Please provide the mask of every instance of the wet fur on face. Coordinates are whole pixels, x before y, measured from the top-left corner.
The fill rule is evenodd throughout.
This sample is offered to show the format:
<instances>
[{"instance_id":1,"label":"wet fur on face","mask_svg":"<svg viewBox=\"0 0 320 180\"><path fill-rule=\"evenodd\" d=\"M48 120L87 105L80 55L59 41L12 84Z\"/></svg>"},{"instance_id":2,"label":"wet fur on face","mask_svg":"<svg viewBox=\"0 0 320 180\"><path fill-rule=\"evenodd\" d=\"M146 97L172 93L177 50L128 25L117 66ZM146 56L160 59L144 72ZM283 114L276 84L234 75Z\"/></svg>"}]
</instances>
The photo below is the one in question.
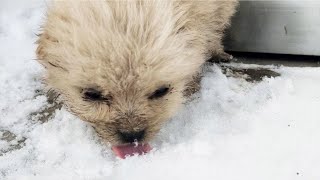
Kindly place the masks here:
<instances>
[{"instance_id":1,"label":"wet fur on face","mask_svg":"<svg viewBox=\"0 0 320 180\"><path fill-rule=\"evenodd\" d=\"M112 144L121 144L125 142L118 133L144 132L141 141L145 142L151 140L159 130L162 124L172 117L184 101L183 93L187 85L199 72L202 65L210 55L223 53L221 42L224 29L229 25L229 20L235 9L237 2L233 0L219 1L173 1L169 0L161 1L154 0L144 1L133 0L129 1L81 1L68 0L64 1L55 1L49 6L46 20L42 28L42 32L39 36L37 54L39 61L46 69L46 85L60 94L70 111L83 120L91 123L101 137ZM154 97L160 90L160 97Z\"/></svg>"}]
</instances>

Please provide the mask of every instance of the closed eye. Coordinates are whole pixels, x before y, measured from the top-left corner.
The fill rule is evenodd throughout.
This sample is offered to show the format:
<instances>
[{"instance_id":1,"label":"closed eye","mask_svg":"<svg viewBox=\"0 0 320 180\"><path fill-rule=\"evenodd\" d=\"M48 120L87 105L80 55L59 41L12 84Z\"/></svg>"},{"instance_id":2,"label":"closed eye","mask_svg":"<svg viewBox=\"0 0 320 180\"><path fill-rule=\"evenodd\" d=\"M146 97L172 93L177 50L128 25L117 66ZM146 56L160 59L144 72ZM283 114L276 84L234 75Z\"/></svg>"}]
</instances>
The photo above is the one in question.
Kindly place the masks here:
<instances>
[{"instance_id":1,"label":"closed eye","mask_svg":"<svg viewBox=\"0 0 320 180\"><path fill-rule=\"evenodd\" d=\"M169 87L164 87L166 86L162 87L153 92L148 98L149 99L157 99L162 97L166 95L169 91Z\"/></svg>"},{"instance_id":2,"label":"closed eye","mask_svg":"<svg viewBox=\"0 0 320 180\"><path fill-rule=\"evenodd\" d=\"M89 89L84 89L82 93L83 93L83 99L87 101L93 101L102 102L106 102L109 106L112 100L112 96L110 95L104 96L101 91L97 90L93 88L87 88Z\"/></svg>"}]
</instances>

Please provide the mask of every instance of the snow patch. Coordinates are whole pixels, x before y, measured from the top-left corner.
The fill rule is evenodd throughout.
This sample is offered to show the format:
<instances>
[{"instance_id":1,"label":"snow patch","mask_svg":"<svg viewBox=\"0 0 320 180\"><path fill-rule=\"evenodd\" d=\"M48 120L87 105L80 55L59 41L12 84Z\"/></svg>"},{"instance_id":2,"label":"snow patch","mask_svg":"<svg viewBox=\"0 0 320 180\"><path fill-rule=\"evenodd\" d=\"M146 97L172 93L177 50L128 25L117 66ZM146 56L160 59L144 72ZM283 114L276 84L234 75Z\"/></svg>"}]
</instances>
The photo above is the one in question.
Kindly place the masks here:
<instances>
[{"instance_id":1,"label":"snow patch","mask_svg":"<svg viewBox=\"0 0 320 180\"><path fill-rule=\"evenodd\" d=\"M64 108L57 110L52 119L45 123L37 123L30 118L30 114L37 111L47 104L47 98L43 95L38 95L36 91L43 88L41 81L43 71L40 65L35 61L35 40L45 9L45 3L41 1L26 2L4 0L0 4L0 130L9 131L17 136L17 140L10 142L0 139L0 151L18 143L19 139L26 138L22 148L0 155L0 179L33 179L111 179L116 180L129 179L209 179L230 180L235 179L258 180L320 180L320 174L320 130L320 68L293 68L268 66L279 72L282 76L274 78L265 78L261 83L251 83L232 77L226 77L218 66L210 66L202 82L201 91L195 95L195 100L185 106L161 131L152 143L155 148L145 156L136 156L121 160L114 156L109 146L100 142L94 131L89 125L70 114ZM257 65L242 65L251 68L262 67Z\"/></svg>"}]
</instances>

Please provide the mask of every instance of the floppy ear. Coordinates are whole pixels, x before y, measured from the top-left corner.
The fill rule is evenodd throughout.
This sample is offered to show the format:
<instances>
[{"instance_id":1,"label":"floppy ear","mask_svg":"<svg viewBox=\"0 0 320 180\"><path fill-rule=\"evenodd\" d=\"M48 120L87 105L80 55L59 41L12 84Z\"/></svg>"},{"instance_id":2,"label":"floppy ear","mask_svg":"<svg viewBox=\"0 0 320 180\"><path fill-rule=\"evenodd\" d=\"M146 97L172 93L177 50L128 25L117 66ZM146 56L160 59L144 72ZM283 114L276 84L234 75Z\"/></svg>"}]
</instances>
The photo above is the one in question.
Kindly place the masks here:
<instances>
[{"instance_id":1,"label":"floppy ear","mask_svg":"<svg viewBox=\"0 0 320 180\"><path fill-rule=\"evenodd\" d=\"M46 69L51 68L59 68L63 70L67 71L60 63L55 60L56 59L54 55L49 52L50 47L49 46L55 43L58 43L58 41L53 38L52 38L45 32L42 33L38 35L39 39L35 43L39 45L38 46L36 50L37 59L39 63L45 67Z\"/></svg>"},{"instance_id":2,"label":"floppy ear","mask_svg":"<svg viewBox=\"0 0 320 180\"><path fill-rule=\"evenodd\" d=\"M36 42L37 45L38 43L38 46L36 50L37 59L40 64L41 64L46 68L47 68L47 64L46 66L47 63L45 63L46 52L45 51L45 43L44 36L47 36L44 34L40 34L38 35L39 39Z\"/></svg>"}]
</instances>

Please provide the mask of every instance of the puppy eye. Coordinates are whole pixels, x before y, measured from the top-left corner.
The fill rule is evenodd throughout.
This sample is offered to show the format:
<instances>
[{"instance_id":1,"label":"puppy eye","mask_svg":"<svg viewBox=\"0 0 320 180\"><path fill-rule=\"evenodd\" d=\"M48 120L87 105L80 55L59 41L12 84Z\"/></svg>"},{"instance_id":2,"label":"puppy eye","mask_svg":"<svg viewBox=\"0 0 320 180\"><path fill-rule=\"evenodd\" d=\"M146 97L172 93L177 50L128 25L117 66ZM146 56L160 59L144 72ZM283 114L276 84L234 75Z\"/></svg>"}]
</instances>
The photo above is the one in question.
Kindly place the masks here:
<instances>
[{"instance_id":1,"label":"puppy eye","mask_svg":"<svg viewBox=\"0 0 320 180\"><path fill-rule=\"evenodd\" d=\"M108 96L104 96L103 97L102 92L92 88L87 88L89 89L84 89L83 92L83 97L85 100L96 101L100 101L107 102L108 105L110 105L110 103L112 99L112 98L109 94Z\"/></svg>"},{"instance_id":2,"label":"puppy eye","mask_svg":"<svg viewBox=\"0 0 320 180\"><path fill-rule=\"evenodd\" d=\"M153 92L151 96L148 97L148 99L156 99L160 98L164 96L169 92L169 88L167 87L162 87Z\"/></svg>"},{"instance_id":3,"label":"puppy eye","mask_svg":"<svg viewBox=\"0 0 320 180\"><path fill-rule=\"evenodd\" d=\"M95 89L89 88L90 89L85 89L83 93L84 96L82 97L87 100L91 100L95 101L103 99L102 98L102 93L99 91Z\"/></svg>"}]
</instances>

